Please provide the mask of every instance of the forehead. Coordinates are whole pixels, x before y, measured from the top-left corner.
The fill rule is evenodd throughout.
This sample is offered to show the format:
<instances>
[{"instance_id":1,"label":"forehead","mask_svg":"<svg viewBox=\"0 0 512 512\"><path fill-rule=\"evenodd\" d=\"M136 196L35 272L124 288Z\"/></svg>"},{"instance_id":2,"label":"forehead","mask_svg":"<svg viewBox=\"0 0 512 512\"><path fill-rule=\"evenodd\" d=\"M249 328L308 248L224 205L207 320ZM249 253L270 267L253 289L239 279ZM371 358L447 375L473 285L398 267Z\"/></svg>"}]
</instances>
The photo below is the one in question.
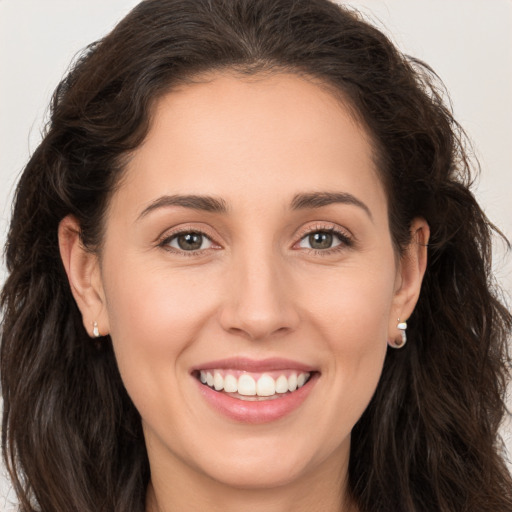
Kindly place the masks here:
<instances>
[{"instance_id":1,"label":"forehead","mask_svg":"<svg viewBox=\"0 0 512 512\"><path fill-rule=\"evenodd\" d=\"M373 146L370 135L361 123L357 112L343 92L332 85L308 75L279 72L263 72L251 75L244 75L238 72L229 70L222 72L210 72L196 77L191 81L176 88L156 101L151 115L150 136L156 132L165 130L170 134L180 132L194 125L197 129L196 134L203 128L213 127L218 129L224 121L224 128L231 128L232 133L238 133L242 136L261 127L261 121L267 125L265 132L277 142L281 139L271 128L279 124L286 129L280 136L315 138L315 132L319 136L342 119L369 145L370 153ZM167 122L171 121L175 129Z\"/></svg>"},{"instance_id":2,"label":"forehead","mask_svg":"<svg viewBox=\"0 0 512 512\"><path fill-rule=\"evenodd\" d=\"M155 104L147 138L133 153L127 165L124 183L135 192L133 202L149 201L154 194L205 194L223 197L262 197L270 190L291 196L306 191L351 188L351 192L372 192L382 195L383 191L374 160L374 152L370 138L353 113L334 91L312 79L291 74L258 75L249 77L218 73L205 76L191 84L184 85L163 96Z\"/></svg>"}]
</instances>

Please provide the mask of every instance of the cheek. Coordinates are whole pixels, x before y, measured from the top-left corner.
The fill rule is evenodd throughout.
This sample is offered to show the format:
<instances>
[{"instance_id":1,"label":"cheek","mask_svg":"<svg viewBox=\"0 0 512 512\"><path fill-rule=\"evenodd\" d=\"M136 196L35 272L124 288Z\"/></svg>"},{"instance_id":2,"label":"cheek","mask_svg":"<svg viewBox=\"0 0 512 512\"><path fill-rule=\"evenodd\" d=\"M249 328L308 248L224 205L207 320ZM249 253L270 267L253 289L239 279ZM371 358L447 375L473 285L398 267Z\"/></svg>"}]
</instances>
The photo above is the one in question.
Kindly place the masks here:
<instances>
[{"instance_id":1,"label":"cheek","mask_svg":"<svg viewBox=\"0 0 512 512\"><path fill-rule=\"evenodd\" d=\"M357 354L362 353L377 345L386 343L389 320L393 304L395 281L395 272L372 271L367 268L346 268L337 275L325 281L321 287L317 287L317 293L304 294L304 300L309 302L306 310L311 312L311 317L319 329L325 332L325 338L329 340L333 350Z\"/></svg>"},{"instance_id":2,"label":"cheek","mask_svg":"<svg viewBox=\"0 0 512 512\"><path fill-rule=\"evenodd\" d=\"M156 334L164 333L165 345L169 344L171 332L173 340L177 339L194 325L199 327L201 319L205 312L210 310L215 300L213 293L216 288L210 277L203 275L194 276L194 272L174 272L163 266L156 265L152 266L134 261L117 265L114 272L110 274L106 273L106 293L110 326L112 334L122 333L130 339L151 340L156 344L162 338Z\"/></svg>"},{"instance_id":3,"label":"cheek","mask_svg":"<svg viewBox=\"0 0 512 512\"><path fill-rule=\"evenodd\" d=\"M204 277L195 279L192 273L172 273L166 268L138 263L125 258L123 262L114 266L111 272L105 271L105 292L107 300L110 331L119 368L126 387L134 400L134 394L142 392L150 393L163 385L168 386L162 379L174 379L179 368L179 356L193 341L212 315L216 302L214 294L215 286L204 287Z\"/></svg>"},{"instance_id":4,"label":"cheek","mask_svg":"<svg viewBox=\"0 0 512 512\"><path fill-rule=\"evenodd\" d=\"M323 346L319 344L326 358L330 358L331 363L325 368L324 377L331 382L332 389L336 390L339 409L344 411L355 423L366 407L374 392L380 377L387 349L387 340L389 320L392 311L395 281L395 272L371 271L353 268L338 275L336 281L325 285L322 294L318 294L313 301L310 297L309 310L309 317L314 330L321 335Z\"/></svg>"}]
</instances>

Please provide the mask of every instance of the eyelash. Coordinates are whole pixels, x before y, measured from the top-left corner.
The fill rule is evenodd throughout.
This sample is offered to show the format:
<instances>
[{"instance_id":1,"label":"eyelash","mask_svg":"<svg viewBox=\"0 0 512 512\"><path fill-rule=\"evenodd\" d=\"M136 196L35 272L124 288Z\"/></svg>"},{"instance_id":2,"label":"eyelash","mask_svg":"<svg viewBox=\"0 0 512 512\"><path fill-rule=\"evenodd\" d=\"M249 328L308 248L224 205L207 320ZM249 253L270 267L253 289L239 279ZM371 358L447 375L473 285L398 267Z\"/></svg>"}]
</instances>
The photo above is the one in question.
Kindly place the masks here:
<instances>
[{"instance_id":1,"label":"eyelash","mask_svg":"<svg viewBox=\"0 0 512 512\"><path fill-rule=\"evenodd\" d=\"M325 249L303 248L311 254L322 256L329 256L331 255L353 247L355 242L352 236L348 234L346 230L342 230L336 227L331 224L327 225L318 224L313 227L309 226L300 232L299 239L294 245L294 247L301 243L306 238L316 233L327 233L337 237L340 243L332 247Z\"/></svg>"},{"instance_id":2,"label":"eyelash","mask_svg":"<svg viewBox=\"0 0 512 512\"><path fill-rule=\"evenodd\" d=\"M221 248L221 245L217 243L213 237L204 231L204 229L199 229L190 227L177 230L168 235L167 234L159 240L157 245L165 250L182 256L189 257L203 255L213 249ZM340 243L332 247L325 249L301 248L310 253L321 256L327 256L349 248L353 247L354 243L352 236L341 230L331 225L317 225L312 228L309 227L303 230L300 234L299 240L293 245L294 249L299 244L307 237L317 233L327 233L337 237ZM190 251L182 250L170 247L170 243L178 237L187 234L195 234L204 237L218 247Z\"/></svg>"},{"instance_id":3,"label":"eyelash","mask_svg":"<svg viewBox=\"0 0 512 512\"><path fill-rule=\"evenodd\" d=\"M159 241L157 245L163 249L169 252L180 255L180 256L191 257L205 254L205 252L216 249L211 248L188 251L178 249L170 246L170 243L175 239L181 235L192 234L200 235L210 241L214 245L220 247L220 244L217 243L212 236L205 232L204 228L185 227L175 231L170 234L165 234Z\"/></svg>"}]
</instances>

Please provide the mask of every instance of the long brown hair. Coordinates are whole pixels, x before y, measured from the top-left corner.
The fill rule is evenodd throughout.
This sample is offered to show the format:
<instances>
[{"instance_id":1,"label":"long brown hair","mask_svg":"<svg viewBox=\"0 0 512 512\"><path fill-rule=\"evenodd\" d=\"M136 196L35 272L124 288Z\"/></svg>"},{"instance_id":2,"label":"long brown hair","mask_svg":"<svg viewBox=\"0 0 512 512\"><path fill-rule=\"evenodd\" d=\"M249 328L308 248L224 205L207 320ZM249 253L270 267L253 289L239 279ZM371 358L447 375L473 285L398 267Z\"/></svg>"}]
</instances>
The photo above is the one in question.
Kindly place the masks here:
<instances>
[{"instance_id":1,"label":"long brown hair","mask_svg":"<svg viewBox=\"0 0 512 512\"><path fill-rule=\"evenodd\" d=\"M403 350L388 352L380 384L367 410L353 429L349 470L349 490L362 512L512 512L512 481L501 456L498 429L506 409L503 400L511 365L506 343L512 327L512 318L500 301L490 271L492 226L471 194L472 172L463 131L454 119L435 74L424 64L401 54L384 35L350 11L325 0L147 0L140 3L106 38L89 46L54 93L50 121L42 141L28 163L18 184L6 250L8 277L1 296L2 313L1 380L4 405L2 432L3 453L22 511L143 512L149 469L139 415L123 387L109 337L96 346L85 332L60 259L57 241L57 225L69 213L79 219L83 244L91 251L101 251L103 216L121 175L125 156L142 142L148 130L152 105L163 93L205 71L231 69L247 74L285 71L313 76L340 92L372 137L380 174L387 191L392 236L398 252L408 243L411 219L424 216L430 226L429 262L419 302L410 321L409 342Z\"/></svg>"}]
</instances>

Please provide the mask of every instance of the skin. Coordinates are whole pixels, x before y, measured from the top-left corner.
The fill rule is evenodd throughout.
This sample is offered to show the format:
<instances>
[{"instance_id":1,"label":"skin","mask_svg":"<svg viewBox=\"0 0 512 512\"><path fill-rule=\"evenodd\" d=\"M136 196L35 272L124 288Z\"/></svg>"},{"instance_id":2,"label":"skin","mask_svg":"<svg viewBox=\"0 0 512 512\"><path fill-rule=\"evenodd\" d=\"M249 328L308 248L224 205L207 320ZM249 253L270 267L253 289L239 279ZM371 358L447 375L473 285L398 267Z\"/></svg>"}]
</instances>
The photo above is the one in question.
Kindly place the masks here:
<instances>
[{"instance_id":1,"label":"skin","mask_svg":"<svg viewBox=\"0 0 512 512\"><path fill-rule=\"evenodd\" d=\"M146 141L132 153L120 186L110 203L101 255L84 251L77 236L78 224L71 216L62 221L59 232L62 258L88 333L96 320L102 334L110 333L124 384L142 418L152 477L147 499L147 511L189 510L272 512L321 510L326 511L353 510L345 493L351 429L362 414L377 386L389 340L399 339L397 319L407 320L416 304L426 263L427 223L417 218L411 226L411 244L400 259L394 249L389 231L386 194L375 167L370 139L340 100L312 80L285 74L247 78L225 73L169 93L158 102ZM203 399L190 369L205 362L235 356L257 359L282 357L313 366L319 376L305 401L291 413L275 421L255 425L232 420L216 411ZM211 196L224 202L226 212L209 211L181 206L153 206L160 197L180 195ZM293 209L294 196L320 192L347 194L356 200ZM202 250L194 252L181 251L174 236L177 229L206 233ZM308 234L336 230L331 248L312 249Z\"/></svg>"}]
</instances>

